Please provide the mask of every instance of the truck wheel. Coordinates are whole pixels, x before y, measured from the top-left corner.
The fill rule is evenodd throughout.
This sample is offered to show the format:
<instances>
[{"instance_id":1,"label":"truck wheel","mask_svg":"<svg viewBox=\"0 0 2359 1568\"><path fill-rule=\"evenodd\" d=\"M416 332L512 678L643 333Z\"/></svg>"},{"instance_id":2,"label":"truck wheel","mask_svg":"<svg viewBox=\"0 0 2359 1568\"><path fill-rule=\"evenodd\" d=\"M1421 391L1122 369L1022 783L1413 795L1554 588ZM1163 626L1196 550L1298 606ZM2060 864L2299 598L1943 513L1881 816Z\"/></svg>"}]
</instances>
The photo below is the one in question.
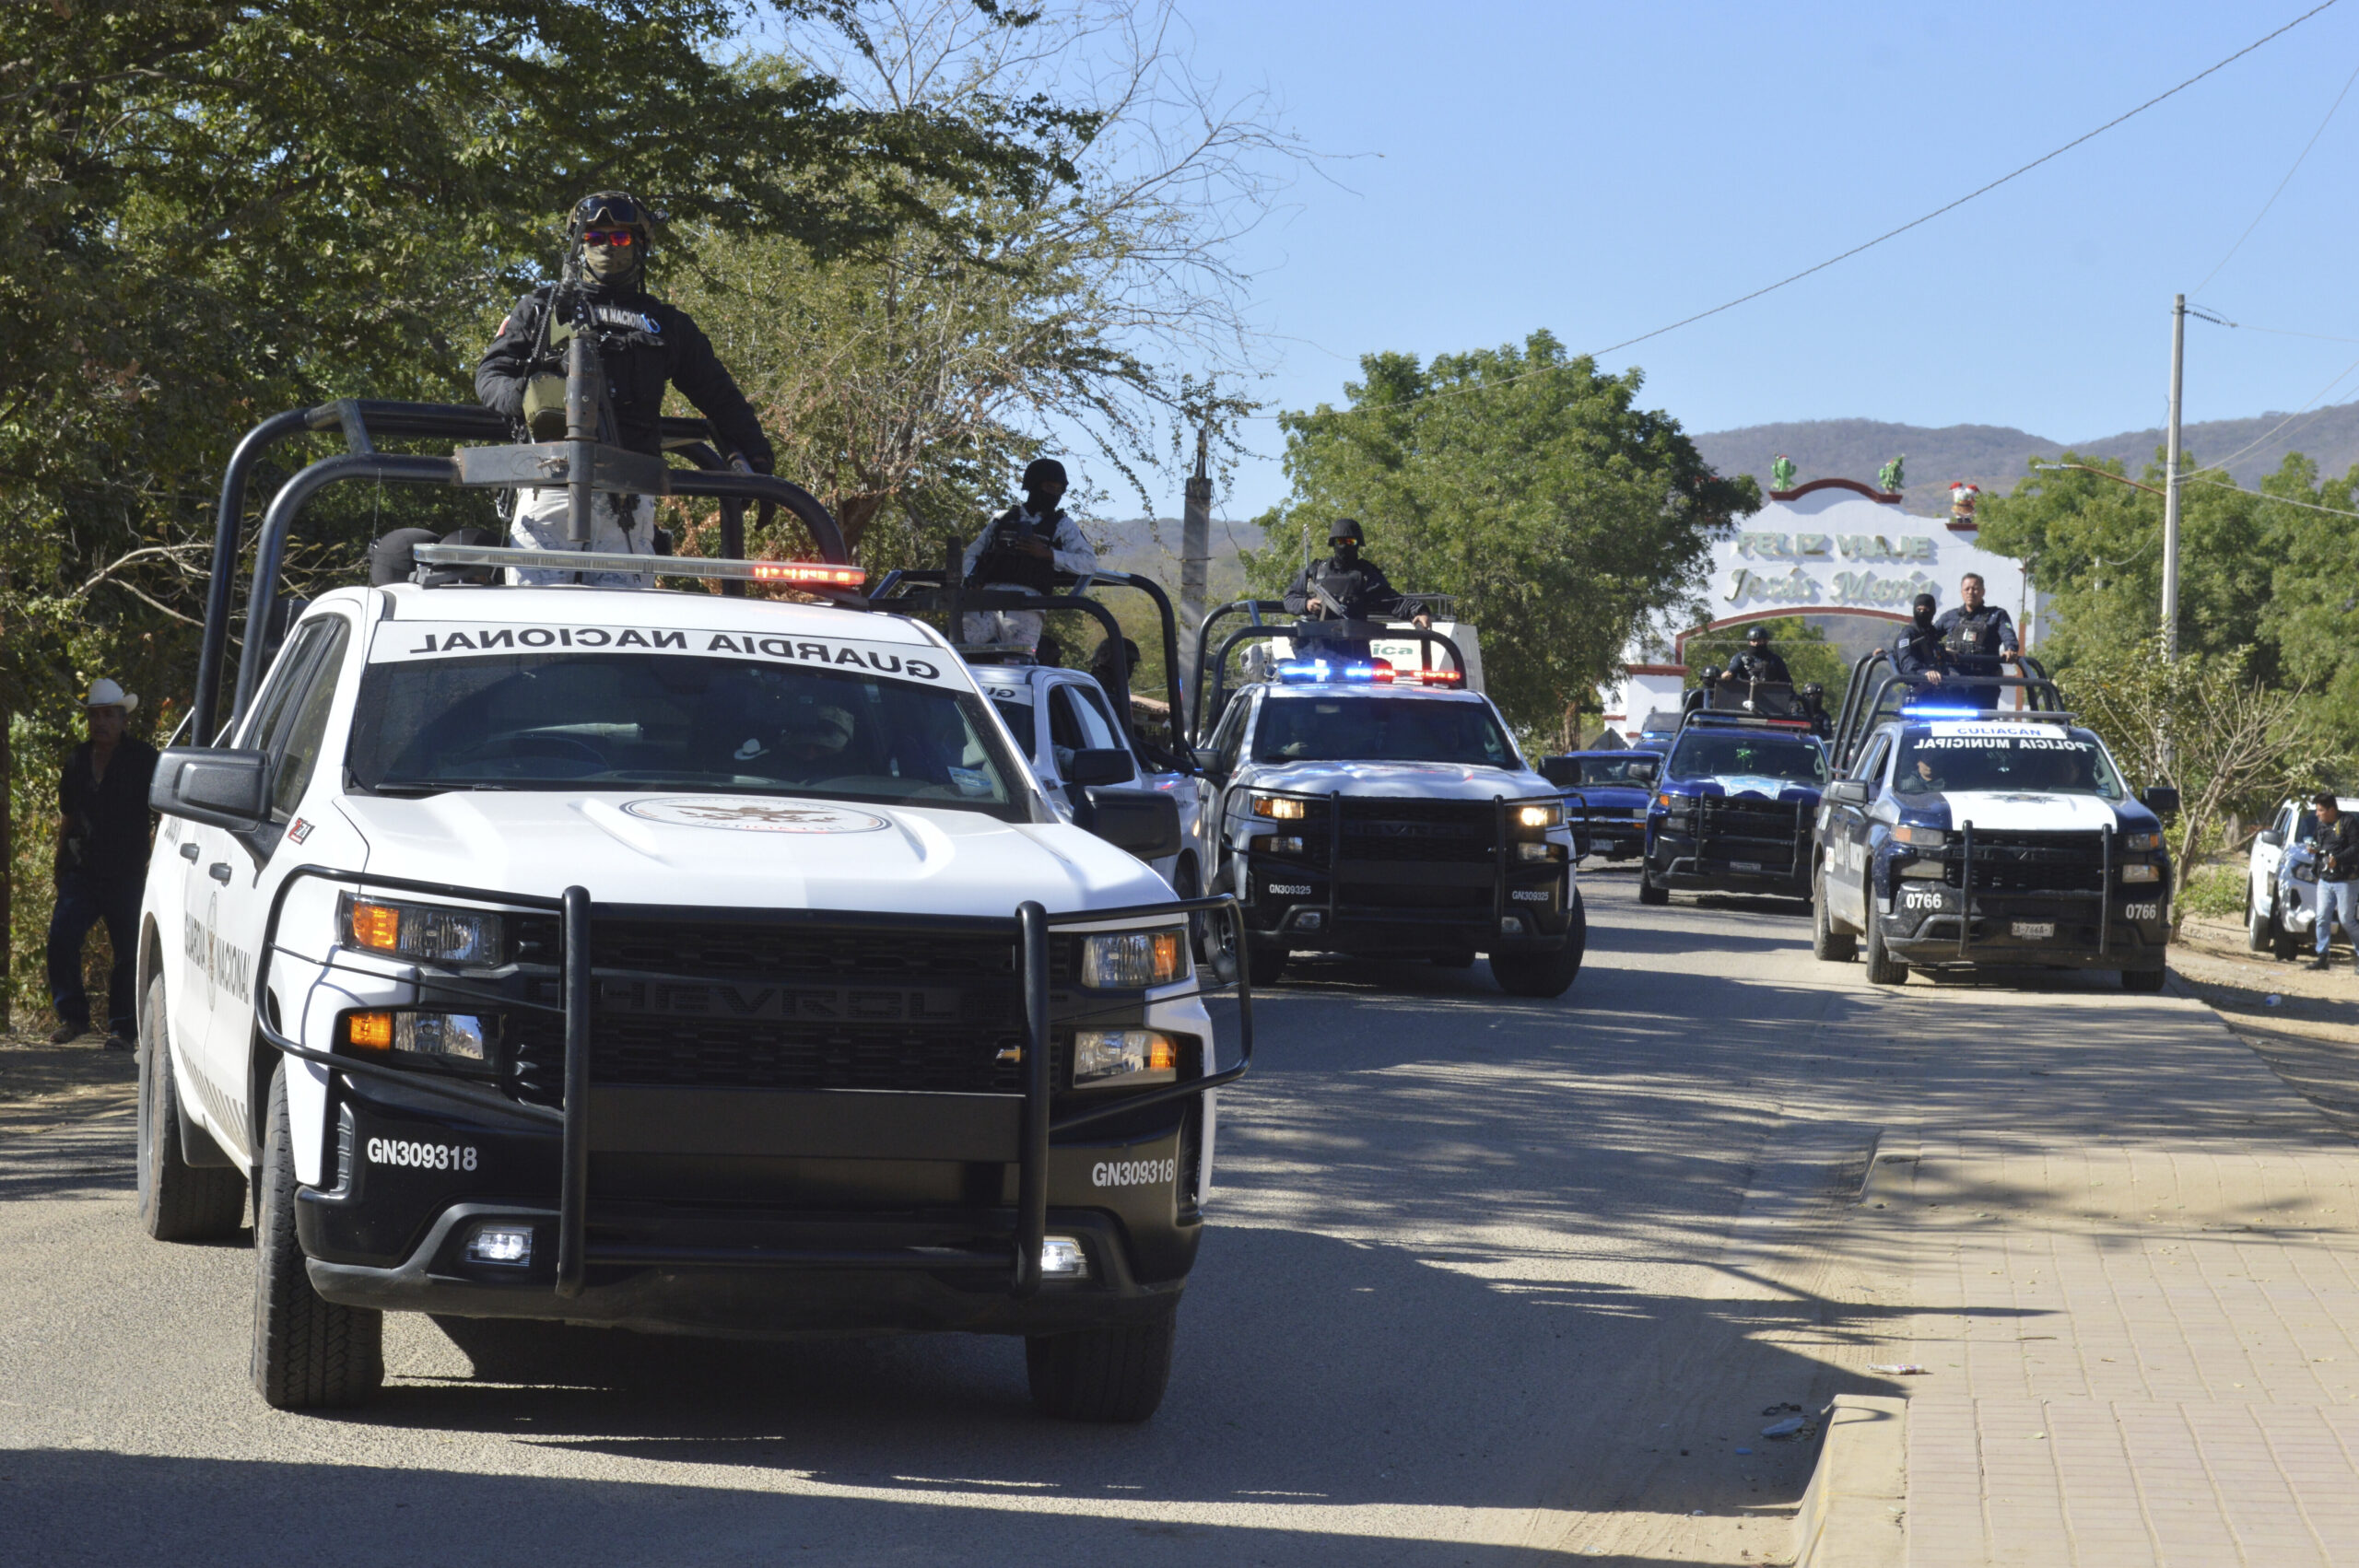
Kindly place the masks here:
<instances>
[{"instance_id":1,"label":"truck wheel","mask_svg":"<svg viewBox=\"0 0 2359 1568\"><path fill-rule=\"evenodd\" d=\"M1813 951L1814 958L1826 962L1846 963L1853 961L1857 954L1857 940L1851 933L1838 931L1834 929L1823 876L1814 886Z\"/></svg>"},{"instance_id":2,"label":"truck wheel","mask_svg":"<svg viewBox=\"0 0 2359 1568\"><path fill-rule=\"evenodd\" d=\"M1644 906L1664 906L1670 902L1670 892L1667 886L1659 886L1654 883L1643 862L1639 869L1638 890L1638 901Z\"/></svg>"},{"instance_id":3,"label":"truck wheel","mask_svg":"<svg viewBox=\"0 0 2359 1568\"><path fill-rule=\"evenodd\" d=\"M2132 970L2120 972L2120 982L2125 991L2145 993L2160 992L2164 988L2166 971L2161 967L2148 970Z\"/></svg>"},{"instance_id":4,"label":"truck wheel","mask_svg":"<svg viewBox=\"0 0 2359 1568\"><path fill-rule=\"evenodd\" d=\"M296 1230L295 1203L297 1182L290 1144L286 1072L282 1071L272 1080L255 1227L256 1281L251 1375L257 1391L271 1407L285 1410L351 1407L373 1398L382 1381L382 1313L327 1303L311 1288Z\"/></svg>"},{"instance_id":5,"label":"truck wheel","mask_svg":"<svg viewBox=\"0 0 2359 1568\"><path fill-rule=\"evenodd\" d=\"M1281 977L1290 956L1289 950L1282 945L1274 945L1257 941L1248 941L1248 965L1251 983L1257 987L1274 986Z\"/></svg>"},{"instance_id":6,"label":"truck wheel","mask_svg":"<svg viewBox=\"0 0 2359 1568\"><path fill-rule=\"evenodd\" d=\"M165 1241L217 1240L236 1235L245 1219L246 1185L243 1174L232 1165L193 1167L183 1160L182 1113L170 1065L164 978L159 974L149 985L140 1036L136 1118L136 1207L141 1224L151 1237ZM209 1137L200 1129L191 1129L196 1138Z\"/></svg>"},{"instance_id":7,"label":"truck wheel","mask_svg":"<svg viewBox=\"0 0 2359 1568\"><path fill-rule=\"evenodd\" d=\"M1514 996L1552 999L1562 995L1576 980L1585 952L1586 939L1585 907L1576 898L1567 942L1555 952L1531 954L1492 954L1490 961L1494 977L1504 991Z\"/></svg>"},{"instance_id":8,"label":"truck wheel","mask_svg":"<svg viewBox=\"0 0 2359 1568\"><path fill-rule=\"evenodd\" d=\"M2271 951L2276 937L2274 914L2264 915L2259 909L2251 883L2248 877L2247 898L2247 918L2249 951L2262 953Z\"/></svg>"},{"instance_id":9,"label":"truck wheel","mask_svg":"<svg viewBox=\"0 0 2359 1568\"><path fill-rule=\"evenodd\" d=\"M1028 1337L1026 1342L1027 1381L1032 1400L1042 1413L1062 1420L1109 1423L1144 1422L1155 1413L1165 1393L1171 1366L1175 1321L1169 1315L1153 1323L1103 1327L1064 1333Z\"/></svg>"},{"instance_id":10,"label":"truck wheel","mask_svg":"<svg viewBox=\"0 0 2359 1568\"><path fill-rule=\"evenodd\" d=\"M1891 957L1885 947L1881 923L1877 917L1872 889L1863 889L1863 909L1865 916L1865 956L1866 977L1871 984L1884 986L1905 986L1908 972L1906 965Z\"/></svg>"}]
</instances>

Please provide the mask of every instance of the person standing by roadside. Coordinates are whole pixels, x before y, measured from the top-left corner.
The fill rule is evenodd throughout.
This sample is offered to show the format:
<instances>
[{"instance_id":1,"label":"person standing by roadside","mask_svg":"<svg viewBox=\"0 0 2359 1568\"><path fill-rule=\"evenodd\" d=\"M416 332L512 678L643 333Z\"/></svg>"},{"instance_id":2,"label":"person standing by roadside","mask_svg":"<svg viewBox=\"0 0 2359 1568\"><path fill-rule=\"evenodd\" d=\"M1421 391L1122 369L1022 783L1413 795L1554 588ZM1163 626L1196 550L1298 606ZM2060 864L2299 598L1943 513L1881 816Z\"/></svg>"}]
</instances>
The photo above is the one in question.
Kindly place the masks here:
<instances>
[{"instance_id":1,"label":"person standing by roadside","mask_svg":"<svg viewBox=\"0 0 2359 1568\"><path fill-rule=\"evenodd\" d=\"M55 866L56 898L47 940L47 972L53 1012L60 1022L51 1042L63 1045L90 1031L92 1019L81 965L84 942L93 926L104 922L113 954L109 988L106 1046L128 1050L136 1033L135 988L137 924L151 842L152 818L147 800L158 753L125 732L138 700L111 679L96 680L85 704L89 739L69 754L61 775L59 791L61 819Z\"/></svg>"},{"instance_id":2,"label":"person standing by roadside","mask_svg":"<svg viewBox=\"0 0 2359 1568\"><path fill-rule=\"evenodd\" d=\"M2359 820L2341 815L2335 794L2321 790L2314 799L2318 820L2317 861L2318 907L2316 929L2316 955L2310 968L2317 970L2328 969L2330 943L2338 917L2353 942L2355 965L2359 965Z\"/></svg>"}]
</instances>

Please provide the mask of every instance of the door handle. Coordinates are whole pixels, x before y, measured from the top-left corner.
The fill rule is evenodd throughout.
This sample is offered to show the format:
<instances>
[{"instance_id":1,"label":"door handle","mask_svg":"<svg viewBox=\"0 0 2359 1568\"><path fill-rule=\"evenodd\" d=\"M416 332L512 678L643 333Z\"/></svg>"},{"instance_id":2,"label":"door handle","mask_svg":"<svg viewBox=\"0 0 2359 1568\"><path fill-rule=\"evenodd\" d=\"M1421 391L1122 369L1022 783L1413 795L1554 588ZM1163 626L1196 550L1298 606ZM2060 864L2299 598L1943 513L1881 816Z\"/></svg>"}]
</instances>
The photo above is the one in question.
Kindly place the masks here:
<instances>
[{"instance_id":1,"label":"door handle","mask_svg":"<svg viewBox=\"0 0 2359 1568\"><path fill-rule=\"evenodd\" d=\"M200 848L192 840L180 845L180 853L184 859L193 862L198 859Z\"/></svg>"},{"instance_id":2,"label":"door handle","mask_svg":"<svg viewBox=\"0 0 2359 1568\"><path fill-rule=\"evenodd\" d=\"M208 874L215 880L225 884L230 881L231 868L229 862L217 862L208 867Z\"/></svg>"}]
</instances>

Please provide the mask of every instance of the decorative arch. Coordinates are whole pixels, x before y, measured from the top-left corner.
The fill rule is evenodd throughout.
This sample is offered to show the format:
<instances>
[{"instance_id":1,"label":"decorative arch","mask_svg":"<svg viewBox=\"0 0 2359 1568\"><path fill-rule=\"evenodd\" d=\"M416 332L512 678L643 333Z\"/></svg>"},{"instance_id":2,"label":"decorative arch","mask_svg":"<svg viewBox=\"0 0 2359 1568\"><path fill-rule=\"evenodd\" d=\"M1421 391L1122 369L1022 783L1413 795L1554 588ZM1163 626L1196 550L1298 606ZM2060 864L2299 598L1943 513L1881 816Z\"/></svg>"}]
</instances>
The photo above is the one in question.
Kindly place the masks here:
<instances>
[{"instance_id":1,"label":"decorative arch","mask_svg":"<svg viewBox=\"0 0 2359 1568\"><path fill-rule=\"evenodd\" d=\"M1911 617L1896 612L1853 606L1813 606L1802 608L1777 607L1748 611L1691 627L1674 636L1675 663L1664 665L1630 666L1631 673L1677 674L1683 677L1688 673L1684 650L1689 639L1697 635L1759 621L1789 619L1800 616L1826 617L1842 615L1907 624ZM1830 483L1853 484L1849 480Z\"/></svg>"},{"instance_id":2,"label":"decorative arch","mask_svg":"<svg viewBox=\"0 0 2359 1568\"><path fill-rule=\"evenodd\" d=\"M1900 505L1904 499L1902 493L1895 491L1881 491L1863 482L1841 477L1824 477L1810 481L1789 490L1766 492L1767 498L1774 501L1790 502L1825 489L1839 489L1850 491L1881 504Z\"/></svg>"}]
</instances>

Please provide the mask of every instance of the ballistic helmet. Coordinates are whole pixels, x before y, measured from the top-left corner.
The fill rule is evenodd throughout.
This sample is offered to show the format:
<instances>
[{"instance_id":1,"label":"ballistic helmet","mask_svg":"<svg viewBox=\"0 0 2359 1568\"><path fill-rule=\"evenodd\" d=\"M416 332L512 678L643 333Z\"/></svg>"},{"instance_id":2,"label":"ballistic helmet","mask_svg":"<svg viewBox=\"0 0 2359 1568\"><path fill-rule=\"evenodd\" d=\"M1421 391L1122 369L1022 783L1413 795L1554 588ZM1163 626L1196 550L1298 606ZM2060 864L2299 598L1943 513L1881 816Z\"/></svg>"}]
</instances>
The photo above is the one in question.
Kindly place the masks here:
<instances>
[{"instance_id":1,"label":"ballistic helmet","mask_svg":"<svg viewBox=\"0 0 2359 1568\"><path fill-rule=\"evenodd\" d=\"M636 242L644 246L651 237L650 216L644 205L627 193L609 191L592 193L575 205L569 217L568 239L578 241L585 230L616 228L632 230Z\"/></svg>"},{"instance_id":2,"label":"ballistic helmet","mask_svg":"<svg viewBox=\"0 0 2359 1568\"><path fill-rule=\"evenodd\" d=\"M1360 523L1354 518L1342 517L1335 520L1330 528L1329 538L1331 543L1345 539L1360 543L1363 538Z\"/></svg>"},{"instance_id":3,"label":"ballistic helmet","mask_svg":"<svg viewBox=\"0 0 2359 1568\"><path fill-rule=\"evenodd\" d=\"M1022 478L1023 487L1028 492L1045 484L1053 484L1060 486L1069 486L1066 470L1059 461L1049 458L1039 458L1032 461L1024 471Z\"/></svg>"},{"instance_id":4,"label":"ballistic helmet","mask_svg":"<svg viewBox=\"0 0 2359 1568\"><path fill-rule=\"evenodd\" d=\"M1753 645L1766 645L1770 640L1770 633L1767 625L1756 623L1747 631L1747 643Z\"/></svg>"}]
</instances>

